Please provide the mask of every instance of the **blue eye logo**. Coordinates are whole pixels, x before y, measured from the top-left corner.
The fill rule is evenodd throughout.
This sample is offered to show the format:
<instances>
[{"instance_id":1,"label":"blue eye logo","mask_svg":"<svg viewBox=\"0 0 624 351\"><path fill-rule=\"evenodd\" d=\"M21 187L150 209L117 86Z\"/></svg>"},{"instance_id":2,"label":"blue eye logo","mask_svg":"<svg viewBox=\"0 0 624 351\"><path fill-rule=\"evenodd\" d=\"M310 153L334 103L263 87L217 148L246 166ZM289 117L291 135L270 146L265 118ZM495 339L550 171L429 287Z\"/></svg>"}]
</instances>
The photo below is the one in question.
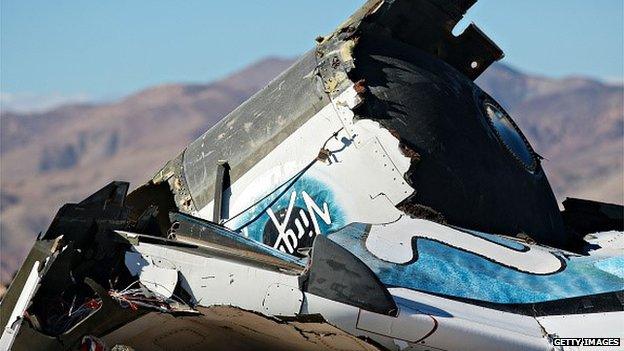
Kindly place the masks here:
<instances>
[{"instance_id":1,"label":"blue eye logo","mask_svg":"<svg viewBox=\"0 0 624 351\"><path fill-rule=\"evenodd\" d=\"M304 176L292 184L288 185L286 191L270 196L251 208L235 222L246 234L250 238L268 245L291 255L302 256L299 250L311 247L315 235L325 234L338 229L346 225L346 216L343 210L336 200L332 189L322 182L308 176Z\"/></svg>"}]
</instances>

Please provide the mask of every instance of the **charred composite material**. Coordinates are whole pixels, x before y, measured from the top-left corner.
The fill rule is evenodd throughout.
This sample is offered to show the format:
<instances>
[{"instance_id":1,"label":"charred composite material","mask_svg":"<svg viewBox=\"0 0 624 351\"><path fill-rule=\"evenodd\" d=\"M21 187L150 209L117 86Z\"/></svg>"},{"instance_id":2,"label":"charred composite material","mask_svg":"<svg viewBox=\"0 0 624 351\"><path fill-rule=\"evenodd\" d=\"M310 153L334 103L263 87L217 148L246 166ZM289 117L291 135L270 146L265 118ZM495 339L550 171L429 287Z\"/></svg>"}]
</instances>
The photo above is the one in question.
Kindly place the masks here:
<instances>
[{"instance_id":1,"label":"charred composite material","mask_svg":"<svg viewBox=\"0 0 624 351\"><path fill-rule=\"evenodd\" d=\"M235 182L307 121L314 116L345 90L355 84L362 102L354 108L355 118L377 120L398 139L405 154L412 158L411 167L402 176L414 190L397 206L409 215L439 220L454 225L513 236L523 233L539 242L561 247L572 247L575 239L566 236L556 201L536 154L516 126L497 103L471 81L502 56L502 51L472 24L457 38L450 31L475 1L374 1L367 4L331 35L319 39L318 45L272 82L192 143L153 180L157 183L168 179L179 210L189 213L199 213L213 201L215 180L219 160L228 160L231 182ZM506 116L505 130L496 130L488 113L490 105ZM292 158L301 154L293 149Z\"/></svg>"},{"instance_id":2,"label":"charred composite material","mask_svg":"<svg viewBox=\"0 0 624 351\"><path fill-rule=\"evenodd\" d=\"M473 82L503 52L472 24L457 38L450 32L475 0L370 0L332 34L318 38L316 47L167 163L149 182L126 196L129 184L115 181L79 203L62 206L46 233L39 237L0 305L0 350L101 349L118 343L140 349L229 350L409 350L553 350L553 337L619 337L624 303L622 206L575 199L564 201L565 211L561 215L537 155L508 114Z\"/></svg>"}]
</instances>

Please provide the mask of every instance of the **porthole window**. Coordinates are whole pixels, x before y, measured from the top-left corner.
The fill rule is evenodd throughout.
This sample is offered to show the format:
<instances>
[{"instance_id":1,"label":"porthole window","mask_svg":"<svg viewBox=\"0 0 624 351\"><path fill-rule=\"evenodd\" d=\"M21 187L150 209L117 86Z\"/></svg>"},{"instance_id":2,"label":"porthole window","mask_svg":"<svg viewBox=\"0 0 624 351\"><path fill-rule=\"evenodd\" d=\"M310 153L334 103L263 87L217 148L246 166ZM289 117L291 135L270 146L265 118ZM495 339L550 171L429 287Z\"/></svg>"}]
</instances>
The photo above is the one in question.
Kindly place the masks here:
<instances>
[{"instance_id":1,"label":"porthole window","mask_svg":"<svg viewBox=\"0 0 624 351\"><path fill-rule=\"evenodd\" d=\"M517 126L506 112L496 104L486 100L484 107L488 120L499 140L512 155L530 172L534 172L537 166L537 161L532 149L522 134Z\"/></svg>"}]
</instances>

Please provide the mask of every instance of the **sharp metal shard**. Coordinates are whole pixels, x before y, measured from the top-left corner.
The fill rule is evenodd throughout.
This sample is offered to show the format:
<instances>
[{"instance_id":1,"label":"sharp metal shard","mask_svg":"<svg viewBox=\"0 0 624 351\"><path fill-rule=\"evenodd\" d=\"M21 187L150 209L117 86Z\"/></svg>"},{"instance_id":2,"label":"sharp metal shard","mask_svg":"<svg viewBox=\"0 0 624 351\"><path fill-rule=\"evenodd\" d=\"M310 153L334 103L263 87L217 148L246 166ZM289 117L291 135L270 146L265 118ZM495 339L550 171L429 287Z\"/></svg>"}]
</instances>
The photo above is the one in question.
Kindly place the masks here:
<instances>
[{"instance_id":1,"label":"sharp metal shard","mask_svg":"<svg viewBox=\"0 0 624 351\"><path fill-rule=\"evenodd\" d=\"M114 181L78 204L65 204L31 251L0 305L1 348L17 350L129 349L144 350L387 350L554 350L554 337L598 337L622 340L624 311L624 240L622 206L577 199L566 200L561 213L538 156L508 113L473 81L504 53L472 23L457 37L451 31L476 0L370 0L330 34L318 38L313 49L170 160L146 183L128 194L129 183Z\"/></svg>"}]
</instances>

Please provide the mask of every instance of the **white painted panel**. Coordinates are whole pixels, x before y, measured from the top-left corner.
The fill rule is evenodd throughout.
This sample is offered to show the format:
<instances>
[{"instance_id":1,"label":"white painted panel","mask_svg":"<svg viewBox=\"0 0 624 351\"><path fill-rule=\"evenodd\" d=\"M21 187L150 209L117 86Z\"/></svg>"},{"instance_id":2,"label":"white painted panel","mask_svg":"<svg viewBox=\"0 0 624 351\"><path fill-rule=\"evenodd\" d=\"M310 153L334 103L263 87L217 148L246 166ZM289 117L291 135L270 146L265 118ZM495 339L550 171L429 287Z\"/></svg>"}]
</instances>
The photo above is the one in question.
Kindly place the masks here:
<instances>
[{"instance_id":1,"label":"white painted panel","mask_svg":"<svg viewBox=\"0 0 624 351\"><path fill-rule=\"evenodd\" d=\"M158 245L141 243L132 247L134 251L153 260L163 259L174 265L176 270L180 272L182 288L187 289L197 303L202 306L223 305L230 305L263 313L264 309L263 302L267 290L274 284L280 284L294 287L298 287L298 277L273 271L262 269L215 257L206 257Z\"/></svg>"},{"instance_id":2,"label":"white painted panel","mask_svg":"<svg viewBox=\"0 0 624 351\"><path fill-rule=\"evenodd\" d=\"M376 122L369 120L353 120L352 106L357 103L357 95L351 87L296 130L270 153L257 163L231 186L231 195L228 213L232 216L240 213L256 201L262 198L290 179L315 159L323 146L332 152L329 161L317 161L305 174L319 181L332 193L336 203L329 204L330 215L334 206L340 207L340 212L346 215L345 224L352 222L385 223L396 220L402 214L394 206L415 191L403 180L403 174L409 169L410 159L401 154L398 140L386 129ZM211 219L213 203L211 203L194 214L200 218ZM233 220L225 223L229 228L238 228L239 221ZM290 190L284 196L291 196ZM322 208L322 203L315 204ZM303 196L297 192L296 196Z\"/></svg>"},{"instance_id":3,"label":"white painted panel","mask_svg":"<svg viewBox=\"0 0 624 351\"><path fill-rule=\"evenodd\" d=\"M538 246L526 246L527 251L522 251L505 246L475 235L430 221L406 217L402 217L399 221L389 224L373 226L366 240L366 248L374 255L383 260L399 264L407 263L414 258L414 249L412 245L412 238L419 238L433 240L463 250L476 254L503 265L525 272L535 274L550 274L561 270L563 264L560 259L546 249Z\"/></svg>"},{"instance_id":4,"label":"white painted panel","mask_svg":"<svg viewBox=\"0 0 624 351\"><path fill-rule=\"evenodd\" d=\"M306 292L304 295L304 302L301 313L304 314L320 314L330 323L345 331L354 335L358 335L357 328L356 329L357 320L360 309L356 307L342 303L334 301L312 294Z\"/></svg>"},{"instance_id":5,"label":"white painted panel","mask_svg":"<svg viewBox=\"0 0 624 351\"><path fill-rule=\"evenodd\" d=\"M178 281L178 273L176 269L172 268L163 268L153 263L151 257L133 252L126 252L125 257L125 264L131 274L138 277L140 282L149 290L164 297L169 298L172 296Z\"/></svg>"},{"instance_id":6,"label":"white painted panel","mask_svg":"<svg viewBox=\"0 0 624 351\"><path fill-rule=\"evenodd\" d=\"M545 336L540 326L533 317L520 315L489 309L402 288L393 288L389 290L395 298L400 309L409 309L410 312L396 318L376 314L310 294L305 292L305 301L302 313L320 313L324 318L337 327L354 335L369 337L389 349L396 350L470 350L497 351L501 350L520 351L553 351L552 347ZM411 333L418 335L421 339L417 339ZM425 321L429 317L429 324ZM432 329L426 330L433 325Z\"/></svg>"},{"instance_id":7,"label":"white painted panel","mask_svg":"<svg viewBox=\"0 0 624 351\"><path fill-rule=\"evenodd\" d=\"M417 342L433 332L437 328L435 319L427 314L409 307L399 305L399 313L397 317L388 316L362 310L360 312L357 324L357 329L368 331L372 333L379 334L401 340L411 342Z\"/></svg>"},{"instance_id":8,"label":"white painted panel","mask_svg":"<svg viewBox=\"0 0 624 351\"><path fill-rule=\"evenodd\" d=\"M437 321L437 330L419 344L424 347L433 347L446 350L518 350L553 350L535 318L486 308L402 288L393 288L389 290L393 296L418 304L418 310L431 315Z\"/></svg>"},{"instance_id":9,"label":"white painted panel","mask_svg":"<svg viewBox=\"0 0 624 351\"><path fill-rule=\"evenodd\" d=\"M285 316L291 316L299 314L303 301L303 292L297 287L277 283L269 286L266 292L263 303L264 313L268 315Z\"/></svg>"},{"instance_id":10,"label":"white painted panel","mask_svg":"<svg viewBox=\"0 0 624 351\"><path fill-rule=\"evenodd\" d=\"M8 350L10 349L19 330L20 324L16 324L15 322L24 315L24 314L39 282L40 278L38 274L38 270L40 265L40 261L35 261L22 290L8 320L7 324L4 328L0 341L0 350Z\"/></svg>"},{"instance_id":11,"label":"white painted panel","mask_svg":"<svg viewBox=\"0 0 624 351\"><path fill-rule=\"evenodd\" d=\"M590 250L589 253L592 256L616 256L621 255L624 251L624 232L620 231L608 231L606 232L600 232L589 234L584 237L584 240L588 242L590 246L597 247L597 249Z\"/></svg>"}]
</instances>

